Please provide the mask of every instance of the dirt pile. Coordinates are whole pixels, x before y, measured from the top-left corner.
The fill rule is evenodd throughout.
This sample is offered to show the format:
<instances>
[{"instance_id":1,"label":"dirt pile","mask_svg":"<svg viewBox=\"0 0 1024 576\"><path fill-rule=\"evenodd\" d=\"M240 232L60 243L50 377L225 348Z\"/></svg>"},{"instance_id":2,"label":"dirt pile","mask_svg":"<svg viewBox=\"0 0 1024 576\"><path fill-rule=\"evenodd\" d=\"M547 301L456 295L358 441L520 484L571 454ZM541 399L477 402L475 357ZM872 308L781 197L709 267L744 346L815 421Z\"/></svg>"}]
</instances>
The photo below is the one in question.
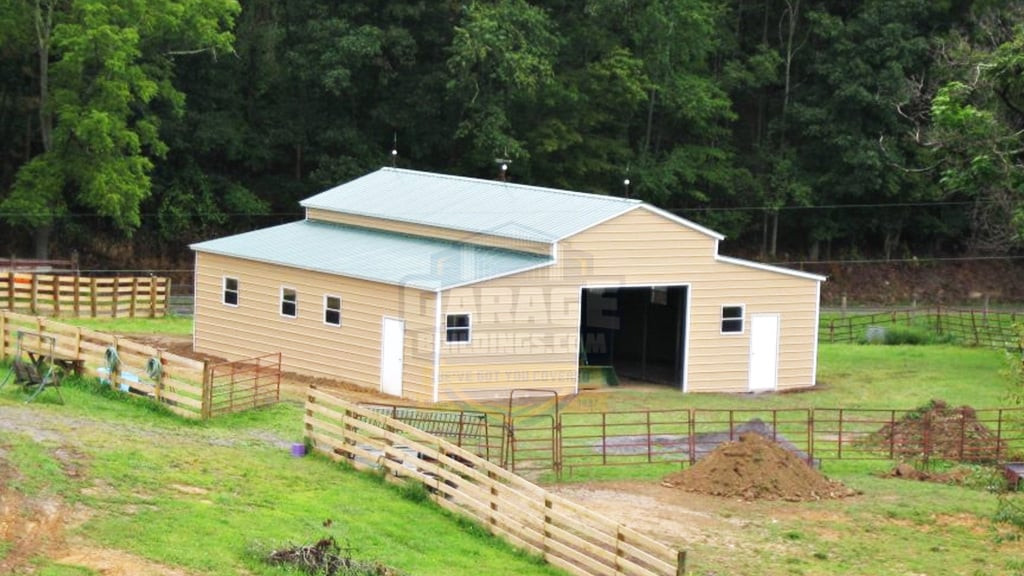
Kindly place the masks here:
<instances>
[{"instance_id":1,"label":"dirt pile","mask_svg":"<svg viewBox=\"0 0 1024 576\"><path fill-rule=\"evenodd\" d=\"M906 463L899 463L891 472L887 474L888 477L927 482L958 485L963 483L970 474L970 470L963 468L956 468L944 473L931 472L920 470Z\"/></svg>"},{"instance_id":2,"label":"dirt pile","mask_svg":"<svg viewBox=\"0 0 1024 576\"><path fill-rule=\"evenodd\" d=\"M708 455L693 466L664 478L663 485L692 492L753 500L757 499L799 501L838 498L854 495L854 491L837 482L828 479L789 451L757 433L747 433L740 436L739 441L722 444Z\"/></svg>"},{"instance_id":3,"label":"dirt pile","mask_svg":"<svg viewBox=\"0 0 1024 576\"><path fill-rule=\"evenodd\" d=\"M997 460L999 456L1007 456L1009 447L979 419L976 411L968 406L952 407L942 400L932 400L928 404L908 413L896 422L885 425L868 439L872 446L881 449L891 449L895 457L906 459L928 459L935 458L965 462L983 462Z\"/></svg>"}]
</instances>

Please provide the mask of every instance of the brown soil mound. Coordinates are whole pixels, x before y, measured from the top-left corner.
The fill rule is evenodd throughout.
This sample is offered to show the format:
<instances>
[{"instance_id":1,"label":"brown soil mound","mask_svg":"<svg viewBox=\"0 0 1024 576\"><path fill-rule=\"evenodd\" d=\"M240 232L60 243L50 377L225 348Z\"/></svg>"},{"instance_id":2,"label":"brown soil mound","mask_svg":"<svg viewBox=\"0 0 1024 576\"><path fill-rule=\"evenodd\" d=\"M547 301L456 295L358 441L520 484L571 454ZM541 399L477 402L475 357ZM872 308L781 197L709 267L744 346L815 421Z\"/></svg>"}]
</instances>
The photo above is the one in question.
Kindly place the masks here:
<instances>
[{"instance_id":1,"label":"brown soil mound","mask_svg":"<svg viewBox=\"0 0 1024 576\"><path fill-rule=\"evenodd\" d=\"M755 432L740 435L739 441L722 444L692 467L666 477L663 483L670 487L677 487L686 491L751 500L757 499L798 501L845 497L857 493L838 482L831 481L787 450Z\"/></svg>"},{"instance_id":2,"label":"brown soil mound","mask_svg":"<svg viewBox=\"0 0 1024 576\"><path fill-rule=\"evenodd\" d=\"M869 438L869 442L875 446L886 449L891 447L895 457L921 459L936 458L967 462L981 462L997 460L1000 456L1007 457L1009 447L977 417L975 410L968 406L953 408L941 400L933 400L927 404L907 414L895 423L887 424Z\"/></svg>"},{"instance_id":3,"label":"brown soil mound","mask_svg":"<svg viewBox=\"0 0 1024 576\"><path fill-rule=\"evenodd\" d=\"M906 463L899 463L891 472L887 474L888 477L945 484L962 484L966 478L970 475L970 471L965 468L957 468L944 473L935 473L917 469Z\"/></svg>"}]
</instances>

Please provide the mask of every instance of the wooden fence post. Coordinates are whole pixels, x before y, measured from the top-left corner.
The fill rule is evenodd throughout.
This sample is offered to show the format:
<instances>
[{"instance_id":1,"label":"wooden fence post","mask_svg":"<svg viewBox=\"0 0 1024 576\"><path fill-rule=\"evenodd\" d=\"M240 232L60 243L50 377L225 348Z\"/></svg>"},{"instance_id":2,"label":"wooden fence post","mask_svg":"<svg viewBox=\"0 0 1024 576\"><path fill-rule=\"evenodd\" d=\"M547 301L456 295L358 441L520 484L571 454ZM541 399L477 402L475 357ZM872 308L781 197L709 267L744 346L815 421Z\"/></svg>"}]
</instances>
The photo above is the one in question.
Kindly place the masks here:
<instances>
[{"instance_id":1,"label":"wooden fence post","mask_svg":"<svg viewBox=\"0 0 1024 576\"><path fill-rule=\"evenodd\" d=\"M113 284L112 301L112 307L111 311L113 319L118 317L119 300L119 296L121 283L121 276L115 276Z\"/></svg>"},{"instance_id":2,"label":"wooden fence post","mask_svg":"<svg viewBox=\"0 0 1024 576\"><path fill-rule=\"evenodd\" d=\"M96 277L90 277L90 304L91 316L95 318L97 315L97 281Z\"/></svg>"},{"instance_id":3,"label":"wooden fence post","mask_svg":"<svg viewBox=\"0 0 1024 576\"><path fill-rule=\"evenodd\" d=\"M204 360L202 393L201 412L201 419L206 420L210 419L212 414L212 370L209 361Z\"/></svg>"},{"instance_id":4,"label":"wooden fence post","mask_svg":"<svg viewBox=\"0 0 1024 576\"><path fill-rule=\"evenodd\" d=\"M7 344L7 317L6 312L0 311L0 358L6 358L7 354L6 350Z\"/></svg>"},{"instance_id":5,"label":"wooden fence post","mask_svg":"<svg viewBox=\"0 0 1024 576\"><path fill-rule=\"evenodd\" d=\"M157 278L150 276L149 283L149 318L156 318L156 309L157 287Z\"/></svg>"},{"instance_id":6,"label":"wooden fence post","mask_svg":"<svg viewBox=\"0 0 1024 576\"><path fill-rule=\"evenodd\" d=\"M684 576L686 572L686 566L687 552L684 550L678 550L677 553L677 565L676 576Z\"/></svg>"},{"instance_id":7,"label":"wooden fence post","mask_svg":"<svg viewBox=\"0 0 1024 576\"><path fill-rule=\"evenodd\" d=\"M33 315L37 314L38 283L38 279L37 275L33 273L31 276L30 291L30 313Z\"/></svg>"},{"instance_id":8,"label":"wooden fence post","mask_svg":"<svg viewBox=\"0 0 1024 576\"><path fill-rule=\"evenodd\" d=\"M73 278L73 310L74 316L79 317L81 314L80 303L80 290L81 292L80 276L76 268Z\"/></svg>"},{"instance_id":9,"label":"wooden fence post","mask_svg":"<svg viewBox=\"0 0 1024 576\"><path fill-rule=\"evenodd\" d=\"M61 295L61 275L54 275L52 280L53 302L53 315L59 317L61 314L61 305L60 301Z\"/></svg>"},{"instance_id":10,"label":"wooden fence post","mask_svg":"<svg viewBox=\"0 0 1024 576\"><path fill-rule=\"evenodd\" d=\"M138 298L139 288L138 276L133 276L131 280L131 297L129 305L129 318L135 318L136 312L136 303Z\"/></svg>"},{"instance_id":11,"label":"wooden fence post","mask_svg":"<svg viewBox=\"0 0 1024 576\"><path fill-rule=\"evenodd\" d=\"M7 309L13 312L15 305L15 277L13 269L7 273Z\"/></svg>"},{"instance_id":12,"label":"wooden fence post","mask_svg":"<svg viewBox=\"0 0 1024 576\"><path fill-rule=\"evenodd\" d=\"M163 350L157 348L156 358L160 371L154 379L154 395L155 399L158 403L161 402L163 383Z\"/></svg>"}]
</instances>

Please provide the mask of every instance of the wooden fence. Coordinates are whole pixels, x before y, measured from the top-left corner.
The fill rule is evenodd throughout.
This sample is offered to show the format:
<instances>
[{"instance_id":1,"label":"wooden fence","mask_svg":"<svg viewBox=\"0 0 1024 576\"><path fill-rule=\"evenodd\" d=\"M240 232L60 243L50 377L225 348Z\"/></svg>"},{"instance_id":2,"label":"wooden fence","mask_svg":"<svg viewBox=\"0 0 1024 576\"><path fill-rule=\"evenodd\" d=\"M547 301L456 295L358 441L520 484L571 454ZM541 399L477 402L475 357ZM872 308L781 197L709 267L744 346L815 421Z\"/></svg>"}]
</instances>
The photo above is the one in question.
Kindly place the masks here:
<instances>
[{"instance_id":1,"label":"wooden fence","mask_svg":"<svg viewBox=\"0 0 1024 576\"><path fill-rule=\"evenodd\" d=\"M1024 351L1024 343L1016 327L1024 322L1024 313L969 309L938 306L932 308L901 309L867 314L847 315L840 318L822 318L819 328L819 340L831 343L863 342L871 338L869 332L874 326L883 329L892 326L913 326L939 335L951 337L955 342L970 345Z\"/></svg>"},{"instance_id":2,"label":"wooden fence","mask_svg":"<svg viewBox=\"0 0 1024 576\"><path fill-rule=\"evenodd\" d=\"M64 275L9 272L0 275L0 309L36 315L104 317L161 317L167 314L171 284L170 279L165 277L85 277L77 275Z\"/></svg>"},{"instance_id":3,"label":"wooden fence","mask_svg":"<svg viewBox=\"0 0 1024 576\"><path fill-rule=\"evenodd\" d=\"M401 479L422 483L441 507L472 517L493 533L523 549L542 556L550 563L577 575L679 576L685 573L685 552L677 551L630 528L599 515L582 506L550 493L513 473L449 442L373 410L355 405L310 386L306 407L306 437L315 450L333 459L348 462L356 467L383 470L389 479Z\"/></svg>"},{"instance_id":4,"label":"wooden fence","mask_svg":"<svg viewBox=\"0 0 1024 576\"><path fill-rule=\"evenodd\" d=\"M274 355L276 362L265 357L215 365L170 353L126 338L58 322L48 318L0 310L0 357L5 358L29 352L40 354L50 352L43 349L39 335L54 338L54 357L79 363L85 376L95 377L110 384L112 388L149 397L180 416L195 419L205 419L279 401L280 355ZM21 342L22 350L18 349L18 331L26 333ZM231 398L235 401L225 403L222 398ZM223 377L232 373L235 377Z\"/></svg>"}]
</instances>

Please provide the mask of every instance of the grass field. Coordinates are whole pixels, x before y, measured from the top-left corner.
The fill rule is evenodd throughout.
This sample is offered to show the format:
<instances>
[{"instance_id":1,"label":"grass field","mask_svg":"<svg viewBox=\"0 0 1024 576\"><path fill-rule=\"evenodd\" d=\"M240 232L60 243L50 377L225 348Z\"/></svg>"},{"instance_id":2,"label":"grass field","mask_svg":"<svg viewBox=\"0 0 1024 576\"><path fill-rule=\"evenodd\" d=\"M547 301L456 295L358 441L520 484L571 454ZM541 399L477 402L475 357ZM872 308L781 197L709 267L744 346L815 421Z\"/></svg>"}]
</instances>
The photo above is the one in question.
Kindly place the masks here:
<instances>
[{"instance_id":1,"label":"grass field","mask_svg":"<svg viewBox=\"0 0 1024 576\"><path fill-rule=\"evenodd\" d=\"M28 406L12 385L0 390L0 499L0 510L18 511L20 520L0 517L0 568L15 564L14 574L80 576L104 573L99 564L82 561L84 549L109 558L114 550L129 554L129 558L193 575L287 574L292 572L262 564L255 552L332 537L356 558L381 562L415 575L554 574L559 572L513 550L470 523L457 519L424 501L424 492L385 485L377 477L353 472L318 457L292 458L288 448L302 439L302 406L290 403L201 423L184 421L139 402L114 400L83 383L63 389L67 404L56 404L50 391ZM980 470L972 487L952 486L883 479L876 475L892 462L840 462L829 465L828 474L863 493L855 498L804 503L707 500L693 519L715 520L699 538L668 532L655 536L690 551L689 574L703 576L732 574L811 575L1002 574L1024 576L1024 527L994 520L1002 509L1004 519L1024 521L1024 515L1005 514L1007 502L1020 507L1019 495L1001 496L985 488L992 472ZM801 393L750 395L687 395L657 387L627 388L588 393L566 404L565 409L616 410L649 407L759 408L816 407L914 408L934 398L981 408L1006 406L1011 388L1003 352L942 346L909 347L822 345L820 352L818 388ZM65 516L54 535L35 532L48 509ZM157 324L115 325L121 333L165 332ZM651 477L650 470L623 469L621 477ZM33 535L30 544L19 538L19 531Z\"/></svg>"}]
</instances>

